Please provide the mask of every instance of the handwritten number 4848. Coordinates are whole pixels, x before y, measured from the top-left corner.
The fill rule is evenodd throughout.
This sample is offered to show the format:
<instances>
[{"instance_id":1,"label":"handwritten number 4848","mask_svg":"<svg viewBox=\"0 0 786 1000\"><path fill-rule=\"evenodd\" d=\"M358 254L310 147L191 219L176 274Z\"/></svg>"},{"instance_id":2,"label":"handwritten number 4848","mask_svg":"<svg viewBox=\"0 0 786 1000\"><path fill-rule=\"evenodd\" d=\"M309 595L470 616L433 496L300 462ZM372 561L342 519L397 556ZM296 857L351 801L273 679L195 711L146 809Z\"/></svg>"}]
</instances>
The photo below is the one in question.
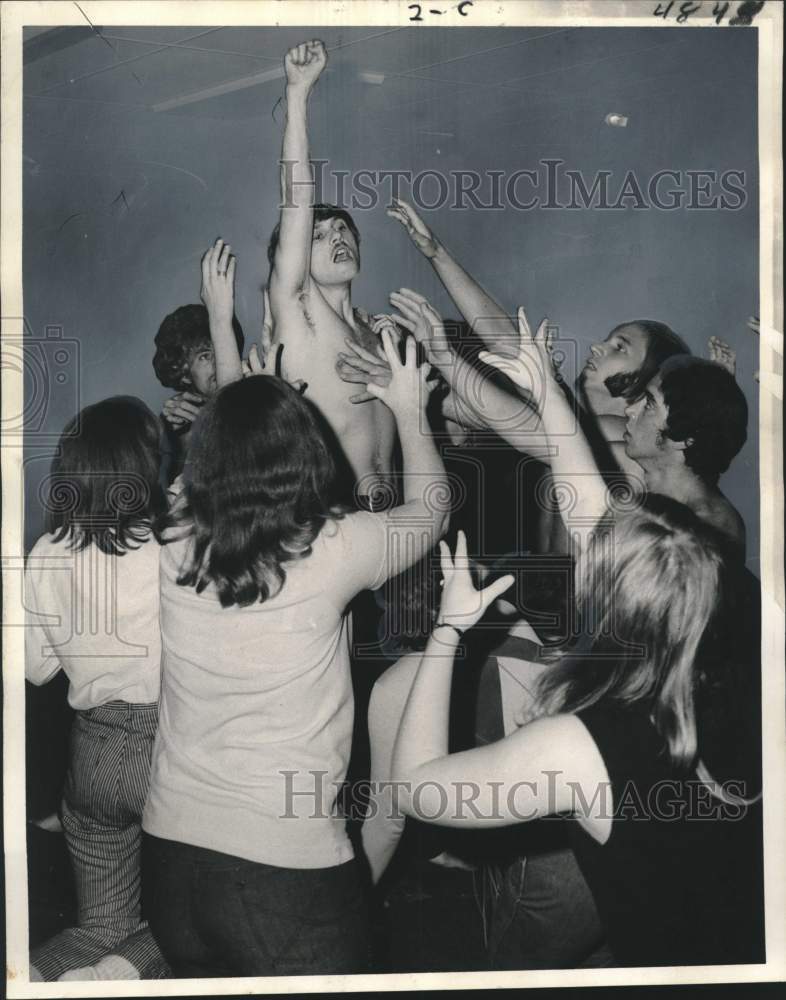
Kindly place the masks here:
<instances>
[{"instance_id":1,"label":"handwritten number 4848","mask_svg":"<svg viewBox=\"0 0 786 1000\"><path fill-rule=\"evenodd\" d=\"M732 25L750 25L753 19L764 6L765 0L744 0L738 4L736 15L728 22ZM703 0L684 0L679 4L676 19L676 23L685 23L691 15L701 8ZM715 0L712 11L716 24L720 24L731 6L730 0ZM675 5L675 0L668 0L668 2L659 2L653 12L653 16L660 16L667 19Z\"/></svg>"}]
</instances>

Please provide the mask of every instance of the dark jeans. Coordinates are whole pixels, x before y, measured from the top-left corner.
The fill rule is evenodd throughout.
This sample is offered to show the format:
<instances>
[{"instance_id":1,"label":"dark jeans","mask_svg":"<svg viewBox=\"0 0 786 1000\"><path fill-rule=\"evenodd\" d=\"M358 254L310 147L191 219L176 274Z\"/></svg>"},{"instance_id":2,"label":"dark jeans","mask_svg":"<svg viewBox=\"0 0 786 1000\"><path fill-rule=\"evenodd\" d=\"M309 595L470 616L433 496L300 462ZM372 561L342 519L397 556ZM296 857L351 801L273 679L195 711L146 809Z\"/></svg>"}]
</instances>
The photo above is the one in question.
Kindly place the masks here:
<instances>
[{"instance_id":1,"label":"dark jeans","mask_svg":"<svg viewBox=\"0 0 786 1000\"><path fill-rule=\"evenodd\" d=\"M548 852L534 853L511 863L504 872L494 907L489 938L489 956L492 969L529 970L608 966L615 964L605 944L605 934L591 894L571 849L560 849Z\"/></svg>"},{"instance_id":2,"label":"dark jeans","mask_svg":"<svg viewBox=\"0 0 786 1000\"><path fill-rule=\"evenodd\" d=\"M369 971L368 918L358 863L354 860L335 867L320 869L292 869L275 867L144 834L143 851L143 896L145 912L157 941L177 978L364 973Z\"/></svg>"}]
</instances>

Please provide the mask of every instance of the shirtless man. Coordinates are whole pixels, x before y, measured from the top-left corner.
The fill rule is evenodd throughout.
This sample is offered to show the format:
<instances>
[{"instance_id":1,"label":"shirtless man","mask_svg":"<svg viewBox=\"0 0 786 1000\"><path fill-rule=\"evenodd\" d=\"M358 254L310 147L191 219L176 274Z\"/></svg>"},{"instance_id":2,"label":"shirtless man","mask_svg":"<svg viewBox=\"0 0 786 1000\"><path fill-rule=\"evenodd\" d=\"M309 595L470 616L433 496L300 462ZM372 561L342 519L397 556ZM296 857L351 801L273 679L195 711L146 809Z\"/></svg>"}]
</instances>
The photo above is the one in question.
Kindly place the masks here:
<instances>
[{"instance_id":1,"label":"shirtless man","mask_svg":"<svg viewBox=\"0 0 786 1000\"><path fill-rule=\"evenodd\" d=\"M710 524L731 543L735 550L745 557L745 527L741 516L717 486L718 480L746 441L748 410L745 397L731 373L716 363L693 357L681 357L668 360L648 384L641 397L626 407L627 423L624 437L627 456L642 468L648 492L666 495L685 504L702 520Z\"/></svg>"},{"instance_id":2,"label":"shirtless man","mask_svg":"<svg viewBox=\"0 0 786 1000\"><path fill-rule=\"evenodd\" d=\"M307 107L309 95L326 65L328 57L322 41L313 40L294 47L285 56L287 112L281 160L281 215L268 252L272 262L269 290L273 321L273 348L282 345L282 377L303 379L309 384L308 396L319 408L336 435L354 474L356 499L367 506L381 485L384 496L391 475L396 423L390 410L381 401L370 398L360 407L349 400L352 392L335 371L336 360L348 341L373 350L379 342L365 315L352 307L351 286L360 269L359 234L350 216L338 207L314 205L314 182L309 156L307 128Z\"/></svg>"}]
</instances>

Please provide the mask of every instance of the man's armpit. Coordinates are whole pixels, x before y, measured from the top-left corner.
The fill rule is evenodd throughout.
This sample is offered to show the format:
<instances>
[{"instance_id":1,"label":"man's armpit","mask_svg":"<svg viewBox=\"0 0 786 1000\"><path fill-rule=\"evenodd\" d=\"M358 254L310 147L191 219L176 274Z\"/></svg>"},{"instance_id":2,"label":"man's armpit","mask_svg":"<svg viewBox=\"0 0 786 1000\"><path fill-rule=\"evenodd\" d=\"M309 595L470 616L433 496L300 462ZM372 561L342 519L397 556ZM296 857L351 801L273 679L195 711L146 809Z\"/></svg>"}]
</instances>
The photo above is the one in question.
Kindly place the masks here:
<instances>
[{"instance_id":1,"label":"man's armpit","mask_svg":"<svg viewBox=\"0 0 786 1000\"><path fill-rule=\"evenodd\" d=\"M309 288L303 288L297 296L297 302L303 318L307 326L312 332L316 333L316 326L311 309L311 298Z\"/></svg>"},{"instance_id":2,"label":"man's armpit","mask_svg":"<svg viewBox=\"0 0 786 1000\"><path fill-rule=\"evenodd\" d=\"M271 295L271 307L274 332L273 343L284 341L293 330L300 335L306 332L316 333L316 327L313 317L313 312L310 307L308 289L302 289L293 295L277 296Z\"/></svg>"}]
</instances>

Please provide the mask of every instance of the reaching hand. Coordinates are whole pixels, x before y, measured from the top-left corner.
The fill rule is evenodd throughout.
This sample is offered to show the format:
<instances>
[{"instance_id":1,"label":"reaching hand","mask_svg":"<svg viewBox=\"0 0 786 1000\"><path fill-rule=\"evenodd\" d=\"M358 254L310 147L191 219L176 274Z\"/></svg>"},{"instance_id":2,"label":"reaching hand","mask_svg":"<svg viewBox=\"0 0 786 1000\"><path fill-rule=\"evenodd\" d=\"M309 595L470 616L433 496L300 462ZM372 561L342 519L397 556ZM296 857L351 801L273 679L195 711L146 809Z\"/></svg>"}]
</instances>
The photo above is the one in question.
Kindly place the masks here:
<instances>
[{"instance_id":1,"label":"reaching hand","mask_svg":"<svg viewBox=\"0 0 786 1000\"><path fill-rule=\"evenodd\" d=\"M554 377L554 367L552 363L550 351L550 337L547 332L548 320L544 318L533 338L524 309L520 307L518 311L519 337L519 348L515 357L505 357L486 351L480 352L478 356L482 362L498 369L519 387L536 395L546 379Z\"/></svg>"},{"instance_id":2,"label":"reaching hand","mask_svg":"<svg viewBox=\"0 0 786 1000\"><path fill-rule=\"evenodd\" d=\"M450 351L450 347L441 317L425 297L407 288L402 288L397 292L390 293L390 303L402 314L392 316L396 323L411 331L418 342L423 344L428 352Z\"/></svg>"},{"instance_id":3,"label":"reaching hand","mask_svg":"<svg viewBox=\"0 0 786 1000\"><path fill-rule=\"evenodd\" d=\"M367 384L370 380L383 387L388 386L390 379L390 370L381 344L376 344L376 353L366 349L351 339L344 340L351 353L339 353L335 368L342 380L350 383ZM398 346L402 333L391 316L380 314L371 317L359 308L355 310L364 325L379 337L385 329L390 333L392 342ZM349 401L354 404L372 401L377 397L367 391L349 396Z\"/></svg>"},{"instance_id":4,"label":"reaching hand","mask_svg":"<svg viewBox=\"0 0 786 1000\"><path fill-rule=\"evenodd\" d=\"M232 325L234 310L234 282L236 259L231 253L231 247L219 238L205 253L201 261L202 277L201 298L207 309L211 323Z\"/></svg>"},{"instance_id":5,"label":"reaching hand","mask_svg":"<svg viewBox=\"0 0 786 1000\"><path fill-rule=\"evenodd\" d=\"M736 351L728 344L716 336L711 336L708 342L709 356L709 360L721 366L729 372L732 376L736 376Z\"/></svg>"},{"instance_id":6,"label":"reaching hand","mask_svg":"<svg viewBox=\"0 0 786 1000\"><path fill-rule=\"evenodd\" d=\"M173 396L164 403L162 410L162 416L174 430L181 431L189 426L199 413L205 401L203 396L185 391Z\"/></svg>"},{"instance_id":7,"label":"reaching hand","mask_svg":"<svg viewBox=\"0 0 786 1000\"><path fill-rule=\"evenodd\" d=\"M477 590L473 584L469 568L466 537L463 531L458 531L455 555L452 559L449 548L445 542L440 542L440 555L443 578L443 590L438 622L452 625L461 630L465 630L473 626L482 616L490 604L514 583L514 577L509 573L481 590Z\"/></svg>"},{"instance_id":8,"label":"reaching hand","mask_svg":"<svg viewBox=\"0 0 786 1000\"><path fill-rule=\"evenodd\" d=\"M428 366L417 364L417 346L413 338L408 337L406 341L405 354L405 362L401 362L389 332L385 330L382 334L382 345L391 374L388 386L380 386L371 381L367 385L367 391L377 398L382 400L393 412L398 423L418 415L425 410L432 386L427 382Z\"/></svg>"},{"instance_id":9,"label":"reaching hand","mask_svg":"<svg viewBox=\"0 0 786 1000\"><path fill-rule=\"evenodd\" d=\"M327 53L323 42L319 40L312 40L298 45L289 50L285 58L285 68L288 87L295 89L303 89L307 94L311 90L327 64Z\"/></svg>"},{"instance_id":10,"label":"reaching hand","mask_svg":"<svg viewBox=\"0 0 786 1000\"><path fill-rule=\"evenodd\" d=\"M345 341L348 351L338 353L336 369L343 381L367 385L370 381L384 389L390 384L392 373L383 349L379 345L376 353L368 350L347 337ZM376 398L367 392L359 395L350 397L351 402L360 402Z\"/></svg>"},{"instance_id":11,"label":"reaching hand","mask_svg":"<svg viewBox=\"0 0 786 1000\"><path fill-rule=\"evenodd\" d=\"M250 349L248 358L242 362L242 373L244 378L256 375L262 375L272 377L281 377L281 359L283 352L283 345L279 345L275 350L273 369L266 367L266 359L261 356L258 346L254 344ZM302 395L308 387L308 383L300 378L292 380L286 380L288 384Z\"/></svg>"},{"instance_id":12,"label":"reaching hand","mask_svg":"<svg viewBox=\"0 0 786 1000\"><path fill-rule=\"evenodd\" d=\"M393 339L394 343L398 343L402 335L401 329L397 326L395 318L391 315L387 314L377 314L369 318L368 325L371 330L375 335L380 336L383 331L387 329L390 333Z\"/></svg>"},{"instance_id":13,"label":"reaching hand","mask_svg":"<svg viewBox=\"0 0 786 1000\"><path fill-rule=\"evenodd\" d=\"M438 251L438 244L431 232L417 213L409 204L399 199L393 198L391 206L386 210L386 214L403 225L416 248L428 258L433 258Z\"/></svg>"},{"instance_id":14,"label":"reaching hand","mask_svg":"<svg viewBox=\"0 0 786 1000\"><path fill-rule=\"evenodd\" d=\"M248 358L242 361L242 372L244 378L254 375L259 375L272 374L274 373L266 371L265 362L265 355L261 354L257 344L253 344L249 352Z\"/></svg>"}]
</instances>

